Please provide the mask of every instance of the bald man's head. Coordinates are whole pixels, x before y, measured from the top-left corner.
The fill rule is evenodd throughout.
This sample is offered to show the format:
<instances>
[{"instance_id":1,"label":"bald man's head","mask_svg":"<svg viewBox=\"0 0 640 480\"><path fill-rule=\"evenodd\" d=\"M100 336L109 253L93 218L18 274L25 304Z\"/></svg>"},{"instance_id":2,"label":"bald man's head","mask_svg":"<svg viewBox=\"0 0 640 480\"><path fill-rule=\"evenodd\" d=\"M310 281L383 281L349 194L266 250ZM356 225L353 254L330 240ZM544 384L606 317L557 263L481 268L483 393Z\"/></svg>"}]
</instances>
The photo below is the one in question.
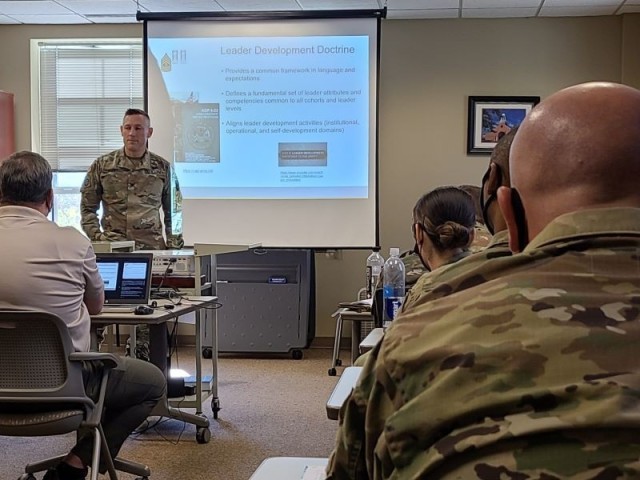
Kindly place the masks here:
<instances>
[{"instance_id":1,"label":"bald man's head","mask_svg":"<svg viewBox=\"0 0 640 480\"><path fill-rule=\"evenodd\" d=\"M617 206L640 207L640 189L636 188L640 172L640 91L630 87L606 82L593 82L570 87L551 95L532 110L520 127L512 145L510 157L511 183L521 199L526 219L527 239L519 239L522 244L534 237L553 219L563 214L583 209Z\"/></svg>"}]
</instances>

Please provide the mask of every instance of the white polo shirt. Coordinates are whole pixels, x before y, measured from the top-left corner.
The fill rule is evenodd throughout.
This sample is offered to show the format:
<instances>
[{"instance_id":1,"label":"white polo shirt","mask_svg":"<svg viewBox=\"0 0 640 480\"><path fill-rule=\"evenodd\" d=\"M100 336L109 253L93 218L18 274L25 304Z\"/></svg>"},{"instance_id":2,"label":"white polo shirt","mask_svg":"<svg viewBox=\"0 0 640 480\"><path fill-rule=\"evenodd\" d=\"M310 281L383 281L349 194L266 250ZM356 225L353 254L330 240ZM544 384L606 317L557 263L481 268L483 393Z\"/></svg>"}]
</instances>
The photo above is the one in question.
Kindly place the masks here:
<instances>
[{"instance_id":1,"label":"white polo shirt","mask_svg":"<svg viewBox=\"0 0 640 480\"><path fill-rule=\"evenodd\" d=\"M43 310L58 315L69 327L75 351L88 351L90 344L90 317L83 300L86 291L90 296L99 295L104 286L96 265L95 255L90 241L73 227L59 227L35 209L19 206L0 206L0 308L23 308Z\"/></svg>"}]
</instances>

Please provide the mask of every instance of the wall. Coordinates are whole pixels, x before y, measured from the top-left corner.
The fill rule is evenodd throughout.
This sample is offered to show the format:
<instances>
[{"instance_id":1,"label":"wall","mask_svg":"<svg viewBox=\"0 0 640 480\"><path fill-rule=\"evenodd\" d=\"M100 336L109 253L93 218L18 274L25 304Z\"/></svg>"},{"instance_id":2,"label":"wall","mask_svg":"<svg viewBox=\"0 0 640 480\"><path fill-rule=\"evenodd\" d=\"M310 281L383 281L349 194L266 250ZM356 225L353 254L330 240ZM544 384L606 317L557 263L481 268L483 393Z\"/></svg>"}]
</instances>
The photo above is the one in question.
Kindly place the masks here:
<instances>
[{"instance_id":1,"label":"wall","mask_svg":"<svg viewBox=\"0 0 640 480\"><path fill-rule=\"evenodd\" d=\"M640 14L633 15L626 15L623 17L622 32L622 77L621 81L626 84L640 89L640 56L638 52L640 44Z\"/></svg>"},{"instance_id":2,"label":"wall","mask_svg":"<svg viewBox=\"0 0 640 480\"><path fill-rule=\"evenodd\" d=\"M640 82L640 14L611 17L508 19L390 20L383 22L381 50L380 99L380 224L383 253L387 256L389 247L411 248L413 241L410 235L411 210L416 199L424 192L443 184L478 184L487 164L487 157L466 155L466 116L468 95L537 95L544 97L565 86L591 80L628 81L637 86ZM142 34L142 25L23 26L3 25L0 29L0 90L16 93L16 144L19 149L30 149L29 39L63 37L136 37ZM339 301L352 298L364 282L364 264L368 252L345 251L332 258L317 253L317 337L333 337L335 322L330 316Z\"/></svg>"}]
</instances>

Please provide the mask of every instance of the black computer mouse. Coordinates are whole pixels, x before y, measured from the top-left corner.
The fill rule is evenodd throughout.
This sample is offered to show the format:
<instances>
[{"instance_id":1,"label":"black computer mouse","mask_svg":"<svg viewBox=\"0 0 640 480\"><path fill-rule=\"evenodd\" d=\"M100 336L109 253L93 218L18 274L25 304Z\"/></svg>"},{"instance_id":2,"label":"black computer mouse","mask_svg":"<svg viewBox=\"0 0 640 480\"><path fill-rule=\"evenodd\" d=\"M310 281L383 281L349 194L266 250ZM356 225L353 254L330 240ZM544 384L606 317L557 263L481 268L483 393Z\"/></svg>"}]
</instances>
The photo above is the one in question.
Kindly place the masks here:
<instances>
[{"instance_id":1,"label":"black computer mouse","mask_svg":"<svg viewBox=\"0 0 640 480\"><path fill-rule=\"evenodd\" d=\"M147 315L152 314L154 310L150 307L146 305L140 305L135 308L134 313L136 315Z\"/></svg>"}]
</instances>

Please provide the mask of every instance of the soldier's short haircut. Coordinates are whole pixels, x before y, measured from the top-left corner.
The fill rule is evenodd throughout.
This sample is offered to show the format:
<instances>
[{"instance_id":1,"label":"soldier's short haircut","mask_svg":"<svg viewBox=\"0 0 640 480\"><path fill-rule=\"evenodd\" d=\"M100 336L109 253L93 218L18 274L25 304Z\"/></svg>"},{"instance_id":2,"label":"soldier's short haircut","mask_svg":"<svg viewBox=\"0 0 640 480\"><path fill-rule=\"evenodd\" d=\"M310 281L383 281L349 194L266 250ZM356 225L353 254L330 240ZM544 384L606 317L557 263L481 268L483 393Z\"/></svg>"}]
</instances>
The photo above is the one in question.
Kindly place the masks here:
<instances>
[{"instance_id":1,"label":"soldier's short haircut","mask_svg":"<svg viewBox=\"0 0 640 480\"><path fill-rule=\"evenodd\" d=\"M500 138L500 139L494 147L491 154L490 161L498 165L501 169L506 179L510 179L509 159L510 149L514 138L518 130L518 126L511 129L507 134Z\"/></svg>"},{"instance_id":2,"label":"soldier's short haircut","mask_svg":"<svg viewBox=\"0 0 640 480\"><path fill-rule=\"evenodd\" d=\"M480 200L481 194L481 188L477 186L473 185L461 185L457 188L459 188L467 193L472 197L476 211L476 221L483 223L483 219L482 208Z\"/></svg>"},{"instance_id":3,"label":"soldier's short haircut","mask_svg":"<svg viewBox=\"0 0 640 480\"><path fill-rule=\"evenodd\" d=\"M145 117L149 122L150 124L150 118L148 114L148 113L141 109L134 108L130 108L125 111L125 113L123 119L129 116L137 115L141 115Z\"/></svg>"},{"instance_id":4,"label":"soldier's short haircut","mask_svg":"<svg viewBox=\"0 0 640 480\"><path fill-rule=\"evenodd\" d=\"M414 221L418 223L438 249L445 250L469 246L471 235L474 230L476 215L474 203L470 195L457 187L448 186L437 188L422 196L415 205L413 213Z\"/></svg>"},{"instance_id":5,"label":"soldier's short haircut","mask_svg":"<svg viewBox=\"0 0 640 480\"><path fill-rule=\"evenodd\" d=\"M21 151L13 154L0 163L0 202L7 204L40 204L45 201L52 187L52 171L49 162L39 154L29 151Z\"/></svg>"}]
</instances>

